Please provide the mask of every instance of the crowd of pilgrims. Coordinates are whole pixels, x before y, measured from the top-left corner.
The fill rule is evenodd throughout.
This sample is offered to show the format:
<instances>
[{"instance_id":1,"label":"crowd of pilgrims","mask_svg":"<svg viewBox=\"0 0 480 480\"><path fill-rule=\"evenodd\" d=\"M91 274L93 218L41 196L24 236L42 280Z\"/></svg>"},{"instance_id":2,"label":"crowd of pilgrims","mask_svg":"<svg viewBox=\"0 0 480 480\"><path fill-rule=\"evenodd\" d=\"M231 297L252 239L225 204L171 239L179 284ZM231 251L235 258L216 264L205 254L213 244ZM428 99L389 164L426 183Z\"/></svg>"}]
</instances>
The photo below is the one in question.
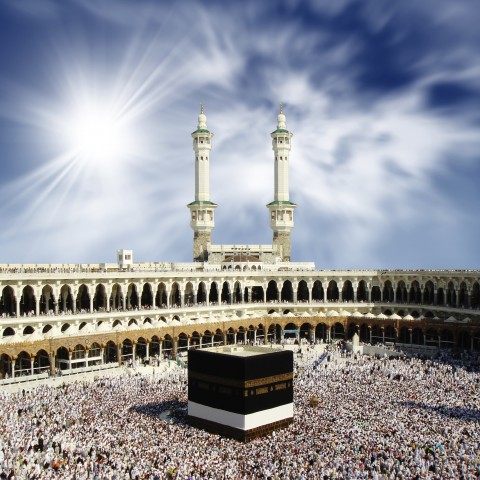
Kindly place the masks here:
<instances>
[{"instance_id":1,"label":"crowd of pilgrims","mask_svg":"<svg viewBox=\"0 0 480 480\"><path fill-rule=\"evenodd\" d=\"M31 479L190 479L387 479L472 479L480 477L480 370L476 359L464 355L454 358L448 355L432 360L405 357L393 359L358 356L346 361L332 354L322 364L312 350L304 350L302 359L297 354L294 389L295 419L292 425L269 436L244 444L189 427L186 423L187 382L185 369L174 365L163 373L133 374L74 383L38 387L34 390L0 394L0 478Z\"/></svg>"}]
</instances>

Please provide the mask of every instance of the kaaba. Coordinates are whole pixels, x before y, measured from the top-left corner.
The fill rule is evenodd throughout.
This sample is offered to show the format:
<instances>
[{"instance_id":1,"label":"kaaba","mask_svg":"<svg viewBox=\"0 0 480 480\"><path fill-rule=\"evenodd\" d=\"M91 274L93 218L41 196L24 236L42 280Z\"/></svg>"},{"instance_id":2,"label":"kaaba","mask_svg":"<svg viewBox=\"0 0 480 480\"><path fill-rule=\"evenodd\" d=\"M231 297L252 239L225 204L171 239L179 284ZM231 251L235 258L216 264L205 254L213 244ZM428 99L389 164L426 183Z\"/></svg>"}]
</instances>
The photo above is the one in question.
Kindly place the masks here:
<instances>
[{"instance_id":1,"label":"kaaba","mask_svg":"<svg viewBox=\"0 0 480 480\"><path fill-rule=\"evenodd\" d=\"M257 346L222 346L209 348L188 351L188 423L195 427L244 442L269 434L275 430L286 427L293 422L293 352Z\"/></svg>"}]
</instances>

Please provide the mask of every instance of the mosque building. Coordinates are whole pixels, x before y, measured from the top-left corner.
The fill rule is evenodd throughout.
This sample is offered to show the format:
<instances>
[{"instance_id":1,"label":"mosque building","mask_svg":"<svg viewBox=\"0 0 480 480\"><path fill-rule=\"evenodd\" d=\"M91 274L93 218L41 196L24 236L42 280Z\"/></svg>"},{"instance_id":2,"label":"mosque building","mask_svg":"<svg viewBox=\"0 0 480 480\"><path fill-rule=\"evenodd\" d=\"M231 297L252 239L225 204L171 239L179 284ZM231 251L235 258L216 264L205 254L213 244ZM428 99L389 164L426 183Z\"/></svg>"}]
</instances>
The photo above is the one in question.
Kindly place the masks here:
<instances>
[{"instance_id":1,"label":"mosque building","mask_svg":"<svg viewBox=\"0 0 480 480\"><path fill-rule=\"evenodd\" d=\"M362 342L396 345L409 352L435 353L439 348L480 351L480 271L460 270L320 270L312 263L291 262L291 237L296 206L289 196L289 168L292 134L287 128L286 116L281 105L275 130L271 134L274 169L274 196L267 206L273 236L271 245L214 245L212 239L217 205L210 197L210 162L213 134L208 128L206 116L202 105L196 130L192 133L195 169L195 198L189 205L191 226L193 230L193 261L186 263L156 262L134 262L132 250L119 250L116 263L84 264L0 264L0 382L16 381L33 375L42 376L60 370L65 374L104 369L137 359L174 358L193 348L212 347L240 343L268 344L282 341L286 335L313 341L351 340L356 333Z\"/></svg>"}]
</instances>

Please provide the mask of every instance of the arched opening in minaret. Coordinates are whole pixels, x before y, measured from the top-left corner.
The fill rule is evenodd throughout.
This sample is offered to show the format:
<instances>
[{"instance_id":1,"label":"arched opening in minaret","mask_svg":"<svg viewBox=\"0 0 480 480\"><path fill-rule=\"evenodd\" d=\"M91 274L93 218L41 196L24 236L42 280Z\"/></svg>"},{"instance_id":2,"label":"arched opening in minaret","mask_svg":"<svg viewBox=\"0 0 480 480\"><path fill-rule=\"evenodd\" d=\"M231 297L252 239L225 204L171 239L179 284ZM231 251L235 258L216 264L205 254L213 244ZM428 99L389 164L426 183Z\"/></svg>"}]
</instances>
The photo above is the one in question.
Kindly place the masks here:
<instances>
[{"instance_id":1,"label":"arched opening in minaret","mask_svg":"<svg viewBox=\"0 0 480 480\"><path fill-rule=\"evenodd\" d=\"M357 301L360 302L364 302L368 301L368 292L366 282L363 280L361 280L358 285L357 290Z\"/></svg>"},{"instance_id":2,"label":"arched opening in minaret","mask_svg":"<svg viewBox=\"0 0 480 480\"><path fill-rule=\"evenodd\" d=\"M21 297L20 304L20 311L21 315L30 315L28 314L34 315L36 314L35 309L35 305L36 301L33 288L28 285L23 288L23 293Z\"/></svg>"},{"instance_id":3,"label":"arched opening in minaret","mask_svg":"<svg viewBox=\"0 0 480 480\"><path fill-rule=\"evenodd\" d=\"M14 293L13 288L9 286L5 286L2 291L2 295L0 301L0 313L9 316L15 315L16 305L16 301Z\"/></svg>"},{"instance_id":4,"label":"arched opening in minaret","mask_svg":"<svg viewBox=\"0 0 480 480\"><path fill-rule=\"evenodd\" d=\"M197 289L197 304L206 304L207 300L207 296L205 284L204 282L200 282Z\"/></svg>"},{"instance_id":5,"label":"arched opening in minaret","mask_svg":"<svg viewBox=\"0 0 480 480\"><path fill-rule=\"evenodd\" d=\"M212 282L210 287L209 298L209 302L212 306L212 304L217 304L219 300L218 295L218 288L216 282Z\"/></svg>"},{"instance_id":6,"label":"arched opening in minaret","mask_svg":"<svg viewBox=\"0 0 480 480\"><path fill-rule=\"evenodd\" d=\"M346 280L343 285L342 290L342 297L343 301L352 302L354 298L354 293L352 284L350 280Z\"/></svg>"},{"instance_id":7,"label":"arched opening in minaret","mask_svg":"<svg viewBox=\"0 0 480 480\"><path fill-rule=\"evenodd\" d=\"M399 281L397 285L396 294L396 303L407 303L407 297L408 299L406 286L404 281Z\"/></svg>"},{"instance_id":8,"label":"arched opening in minaret","mask_svg":"<svg viewBox=\"0 0 480 480\"><path fill-rule=\"evenodd\" d=\"M194 302L194 291L192 282L187 282L184 292L184 305L189 306L193 306Z\"/></svg>"},{"instance_id":9,"label":"arched opening in minaret","mask_svg":"<svg viewBox=\"0 0 480 480\"><path fill-rule=\"evenodd\" d=\"M239 304L237 303L242 303L242 291L240 283L237 280L234 285L233 302Z\"/></svg>"},{"instance_id":10,"label":"arched opening in minaret","mask_svg":"<svg viewBox=\"0 0 480 480\"><path fill-rule=\"evenodd\" d=\"M45 285L42 290L42 293L40 299L40 314L46 314L53 311L55 308L55 300L53 294L53 288L49 285Z\"/></svg>"},{"instance_id":11,"label":"arched opening in minaret","mask_svg":"<svg viewBox=\"0 0 480 480\"><path fill-rule=\"evenodd\" d=\"M230 286L228 282L225 281L222 286L221 299L222 304L230 304L231 302Z\"/></svg>"},{"instance_id":12,"label":"arched opening in minaret","mask_svg":"<svg viewBox=\"0 0 480 480\"><path fill-rule=\"evenodd\" d=\"M322 284L319 280L316 280L313 285L312 292L312 301L320 302L324 301L324 290Z\"/></svg>"},{"instance_id":13,"label":"arched opening in minaret","mask_svg":"<svg viewBox=\"0 0 480 480\"><path fill-rule=\"evenodd\" d=\"M282 290L281 293L281 301L284 302L293 302L293 289L292 284L290 280L286 280L283 284Z\"/></svg>"},{"instance_id":14,"label":"arched opening in minaret","mask_svg":"<svg viewBox=\"0 0 480 480\"><path fill-rule=\"evenodd\" d=\"M268 284L266 294L266 301L269 302L275 302L279 300L278 295L278 290L277 285L275 281L271 280Z\"/></svg>"},{"instance_id":15,"label":"arched opening in minaret","mask_svg":"<svg viewBox=\"0 0 480 480\"><path fill-rule=\"evenodd\" d=\"M107 305L107 302L105 286L102 284L98 284L96 287L95 293L93 301L93 306L95 310L100 311L105 309Z\"/></svg>"},{"instance_id":16,"label":"arched opening in minaret","mask_svg":"<svg viewBox=\"0 0 480 480\"><path fill-rule=\"evenodd\" d=\"M302 280L301 280L298 285L297 292L297 301L300 302L308 302L309 300L309 290L306 281Z\"/></svg>"},{"instance_id":17,"label":"arched opening in minaret","mask_svg":"<svg viewBox=\"0 0 480 480\"><path fill-rule=\"evenodd\" d=\"M170 306L175 306L180 307L181 305L181 301L180 290L179 286L177 282L173 282L170 294Z\"/></svg>"},{"instance_id":18,"label":"arched opening in minaret","mask_svg":"<svg viewBox=\"0 0 480 480\"><path fill-rule=\"evenodd\" d=\"M88 288L85 284L81 284L79 288L76 301L76 306L77 312L83 312L81 311L88 312L90 309L90 296Z\"/></svg>"},{"instance_id":19,"label":"arched opening in minaret","mask_svg":"<svg viewBox=\"0 0 480 480\"><path fill-rule=\"evenodd\" d=\"M383 302L393 302L394 300L394 292L392 284L390 280L386 280L384 284L383 293Z\"/></svg>"},{"instance_id":20,"label":"arched opening in minaret","mask_svg":"<svg viewBox=\"0 0 480 480\"><path fill-rule=\"evenodd\" d=\"M135 284L131 283L128 287L127 296L127 308L130 309L134 309L138 307L139 305L139 296L137 290L137 288Z\"/></svg>"},{"instance_id":21,"label":"arched opening in minaret","mask_svg":"<svg viewBox=\"0 0 480 480\"><path fill-rule=\"evenodd\" d=\"M167 293L166 285L162 282L158 285L155 302L156 300L156 306L159 308L166 308L168 300Z\"/></svg>"},{"instance_id":22,"label":"arched opening in minaret","mask_svg":"<svg viewBox=\"0 0 480 480\"><path fill-rule=\"evenodd\" d=\"M147 282L143 286L141 297L141 301L140 301L142 308L151 308L153 305L153 293L151 284Z\"/></svg>"},{"instance_id":23,"label":"arched opening in minaret","mask_svg":"<svg viewBox=\"0 0 480 480\"><path fill-rule=\"evenodd\" d=\"M327 290L327 300L330 301L338 301L339 299L339 291L336 280L331 280L328 285Z\"/></svg>"}]
</instances>

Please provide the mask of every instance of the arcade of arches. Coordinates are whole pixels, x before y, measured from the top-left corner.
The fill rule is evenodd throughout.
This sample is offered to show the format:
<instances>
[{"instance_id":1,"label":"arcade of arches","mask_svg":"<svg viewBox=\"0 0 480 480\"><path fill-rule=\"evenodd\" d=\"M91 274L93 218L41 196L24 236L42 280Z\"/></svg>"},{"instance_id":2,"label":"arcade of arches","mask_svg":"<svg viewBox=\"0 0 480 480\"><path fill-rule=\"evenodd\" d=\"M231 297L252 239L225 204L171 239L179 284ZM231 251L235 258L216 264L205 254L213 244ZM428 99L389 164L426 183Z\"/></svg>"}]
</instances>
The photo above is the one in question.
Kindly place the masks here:
<instances>
[{"instance_id":1,"label":"arcade of arches","mask_svg":"<svg viewBox=\"0 0 480 480\"><path fill-rule=\"evenodd\" d=\"M427 346L452 349L469 349L480 352L480 327L447 326L434 321L414 322L388 320L380 322L376 318L332 317L291 317L288 310L285 317L271 315L255 320L242 320L156 328L149 324L144 328L128 332L116 332L43 340L0 346L0 378L37 374L43 372L52 373L56 370L72 370L110 363L121 363L140 359L159 358L175 358L178 353L193 348L201 348L219 345L253 342L263 344L280 343L284 338L293 337L315 341L349 340L357 333L362 342L387 344Z\"/></svg>"}]
</instances>

